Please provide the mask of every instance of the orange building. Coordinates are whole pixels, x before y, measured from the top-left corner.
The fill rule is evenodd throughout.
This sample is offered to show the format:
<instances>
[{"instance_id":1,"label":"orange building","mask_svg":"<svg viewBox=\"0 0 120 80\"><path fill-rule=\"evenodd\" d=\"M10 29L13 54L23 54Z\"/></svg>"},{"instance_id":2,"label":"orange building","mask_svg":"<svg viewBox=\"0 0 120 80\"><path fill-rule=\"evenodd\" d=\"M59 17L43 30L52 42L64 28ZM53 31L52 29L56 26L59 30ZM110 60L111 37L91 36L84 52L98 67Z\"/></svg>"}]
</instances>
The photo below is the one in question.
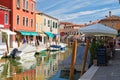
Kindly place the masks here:
<instances>
[{"instance_id":1,"label":"orange building","mask_svg":"<svg viewBox=\"0 0 120 80\"><path fill-rule=\"evenodd\" d=\"M109 16L107 16L99 21L99 23L103 24L104 25L108 26L117 30L120 31L120 16L113 15L112 16L111 11L109 11Z\"/></svg>"},{"instance_id":2,"label":"orange building","mask_svg":"<svg viewBox=\"0 0 120 80\"><path fill-rule=\"evenodd\" d=\"M10 26L12 31L17 32L17 36L16 34L17 37L19 34L20 38L19 40L23 41L21 40L25 37L27 37L27 39L31 39L32 37L32 40L35 40L35 36L38 35L35 31L36 30L36 26L35 22L36 24L35 18L36 4L35 0L0 0L0 4L5 6L9 8L10 10L11 8L11 14L10 12L11 17L11 21L10 22L11 26ZM16 47L17 45L16 39L17 40L15 36L12 36L14 37L10 40L12 40L12 44L10 45L15 45L12 47Z\"/></svg>"},{"instance_id":3,"label":"orange building","mask_svg":"<svg viewBox=\"0 0 120 80\"><path fill-rule=\"evenodd\" d=\"M73 39L78 40L79 37L81 36L79 32L78 34L78 29L82 28L80 27L85 27L85 25L83 24L76 24L68 22L60 22L59 27L61 29L59 29L61 36L61 42L68 43L69 44L70 42L70 44L75 40Z\"/></svg>"}]
</instances>

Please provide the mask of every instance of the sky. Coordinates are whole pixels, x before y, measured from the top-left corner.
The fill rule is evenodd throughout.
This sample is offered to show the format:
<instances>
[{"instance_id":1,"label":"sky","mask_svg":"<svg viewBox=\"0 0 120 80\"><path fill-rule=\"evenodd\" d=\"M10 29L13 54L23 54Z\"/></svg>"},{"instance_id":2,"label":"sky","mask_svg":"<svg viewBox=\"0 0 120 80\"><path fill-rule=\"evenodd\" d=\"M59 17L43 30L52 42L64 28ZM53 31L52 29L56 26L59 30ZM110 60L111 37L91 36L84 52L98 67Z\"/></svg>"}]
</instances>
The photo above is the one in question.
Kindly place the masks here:
<instances>
[{"instance_id":1,"label":"sky","mask_svg":"<svg viewBox=\"0 0 120 80\"><path fill-rule=\"evenodd\" d=\"M89 21L94 21L102 19L109 15L109 11L113 12L112 13L112 15L120 16L120 7L119 0L36 0L37 10L44 13L59 19L59 21L71 22L73 23L82 24L89 23Z\"/></svg>"}]
</instances>

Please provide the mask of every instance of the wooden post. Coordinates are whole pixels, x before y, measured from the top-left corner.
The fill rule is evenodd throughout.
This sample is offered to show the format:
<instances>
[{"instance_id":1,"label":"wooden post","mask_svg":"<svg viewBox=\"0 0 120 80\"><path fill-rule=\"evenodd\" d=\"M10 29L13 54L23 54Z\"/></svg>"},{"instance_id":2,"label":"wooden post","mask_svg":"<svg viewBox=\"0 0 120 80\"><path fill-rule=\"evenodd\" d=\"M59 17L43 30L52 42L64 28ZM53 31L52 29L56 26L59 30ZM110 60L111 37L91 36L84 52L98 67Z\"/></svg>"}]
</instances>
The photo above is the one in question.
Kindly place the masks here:
<instances>
[{"instance_id":1,"label":"wooden post","mask_svg":"<svg viewBox=\"0 0 120 80\"><path fill-rule=\"evenodd\" d=\"M9 53L9 49L8 42L8 35L6 35L5 38L7 50L8 54Z\"/></svg>"},{"instance_id":2,"label":"wooden post","mask_svg":"<svg viewBox=\"0 0 120 80\"><path fill-rule=\"evenodd\" d=\"M20 34L18 34L16 35L18 47L20 47Z\"/></svg>"},{"instance_id":3,"label":"wooden post","mask_svg":"<svg viewBox=\"0 0 120 80\"><path fill-rule=\"evenodd\" d=\"M74 75L74 71L76 59L77 46L77 42L76 40L73 44L72 56L71 63L70 74L69 78L71 79L69 80L73 80Z\"/></svg>"},{"instance_id":4,"label":"wooden post","mask_svg":"<svg viewBox=\"0 0 120 80\"><path fill-rule=\"evenodd\" d=\"M82 76L84 74L86 65L87 58L88 54L89 46L89 40L87 38L86 48L84 54L84 58L82 59L84 59L82 64L81 75Z\"/></svg>"}]
</instances>

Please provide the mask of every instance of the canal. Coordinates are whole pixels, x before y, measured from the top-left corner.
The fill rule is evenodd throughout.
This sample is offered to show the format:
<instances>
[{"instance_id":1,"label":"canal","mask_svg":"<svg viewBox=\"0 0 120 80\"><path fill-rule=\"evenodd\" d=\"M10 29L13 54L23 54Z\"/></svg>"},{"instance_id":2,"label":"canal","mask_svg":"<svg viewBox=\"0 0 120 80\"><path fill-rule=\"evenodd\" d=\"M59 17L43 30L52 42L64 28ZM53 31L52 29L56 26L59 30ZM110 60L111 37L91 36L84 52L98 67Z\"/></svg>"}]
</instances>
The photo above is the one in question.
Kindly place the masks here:
<instances>
[{"instance_id":1,"label":"canal","mask_svg":"<svg viewBox=\"0 0 120 80\"><path fill-rule=\"evenodd\" d=\"M59 51L55 51L49 52L51 51L46 51L38 55L33 58L30 58L32 57L22 60L20 58L12 59L13 58L7 59L1 59L0 62L0 80L48 80L60 71L59 67L59 63L60 63L66 59L70 54L72 50L71 48L65 48L67 49L63 52Z\"/></svg>"},{"instance_id":2,"label":"canal","mask_svg":"<svg viewBox=\"0 0 120 80\"><path fill-rule=\"evenodd\" d=\"M40 52L40 54L35 56L23 59L18 58L14 59L10 58L11 59L1 59L0 62L0 80L68 80L69 78L71 58L72 48L68 47L70 48L66 48L66 50L64 52L60 51L46 51ZM85 50L85 46L78 46L76 58L76 61L74 75L74 80L77 80L80 76L80 70L83 58L84 50ZM88 66L89 59L87 60L87 64Z\"/></svg>"}]
</instances>

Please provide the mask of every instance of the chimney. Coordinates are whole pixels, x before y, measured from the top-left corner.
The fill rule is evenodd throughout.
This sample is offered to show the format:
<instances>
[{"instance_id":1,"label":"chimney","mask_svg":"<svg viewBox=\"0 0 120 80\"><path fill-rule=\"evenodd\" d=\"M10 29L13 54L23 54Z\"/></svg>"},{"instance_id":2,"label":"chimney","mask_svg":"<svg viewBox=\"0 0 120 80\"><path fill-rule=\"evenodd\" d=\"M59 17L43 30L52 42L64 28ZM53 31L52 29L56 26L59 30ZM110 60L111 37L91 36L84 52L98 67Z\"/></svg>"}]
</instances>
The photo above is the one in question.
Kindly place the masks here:
<instances>
[{"instance_id":1,"label":"chimney","mask_svg":"<svg viewBox=\"0 0 120 80\"><path fill-rule=\"evenodd\" d=\"M106 15L105 17L107 18L109 16Z\"/></svg>"},{"instance_id":2,"label":"chimney","mask_svg":"<svg viewBox=\"0 0 120 80\"><path fill-rule=\"evenodd\" d=\"M111 11L109 11L109 18L111 15Z\"/></svg>"},{"instance_id":3,"label":"chimney","mask_svg":"<svg viewBox=\"0 0 120 80\"><path fill-rule=\"evenodd\" d=\"M89 23L91 24L92 22L90 19Z\"/></svg>"}]
</instances>

